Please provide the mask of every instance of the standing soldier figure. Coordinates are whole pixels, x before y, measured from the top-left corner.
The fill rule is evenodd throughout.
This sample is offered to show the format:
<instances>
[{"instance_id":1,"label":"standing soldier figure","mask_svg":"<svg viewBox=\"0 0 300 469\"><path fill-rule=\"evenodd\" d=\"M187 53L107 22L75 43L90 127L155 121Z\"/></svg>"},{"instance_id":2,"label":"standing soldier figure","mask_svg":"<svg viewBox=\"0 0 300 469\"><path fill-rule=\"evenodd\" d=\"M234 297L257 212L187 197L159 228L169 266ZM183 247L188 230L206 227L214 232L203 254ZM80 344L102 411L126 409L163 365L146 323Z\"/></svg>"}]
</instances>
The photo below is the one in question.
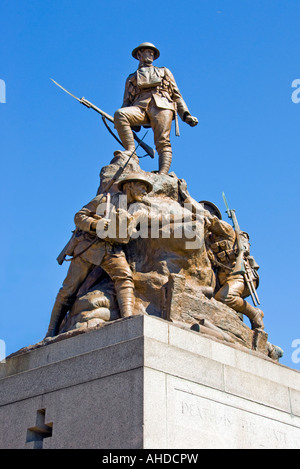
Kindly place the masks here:
<instances>
[{"instance_id":1,"label":"standing soldier figure","mask_svg":"<svg viewBox=\"0 0 300 469\"><path fill-rule=\"evenodd\" d=\"M174 118L177 124L177 112L182 120L191 126L197 125L198 121L196 117L192 117L181 95L171 71L164 67L155 67L151 63L160 56L160 52L153 44L145 42L141 44L132 51L132 56L139 61L139 66L137 71L128 77L126 83L123 103L121 108L117 110L114 116L114 124L125 149L131 151L135 149L133 134L131 128L138 131L140 126L148 126L152 127L154 134L154 141L159 157L159 174L168 174L172 159L172 150L170 140L171 123Z\"/></svg>"}]
</instances>

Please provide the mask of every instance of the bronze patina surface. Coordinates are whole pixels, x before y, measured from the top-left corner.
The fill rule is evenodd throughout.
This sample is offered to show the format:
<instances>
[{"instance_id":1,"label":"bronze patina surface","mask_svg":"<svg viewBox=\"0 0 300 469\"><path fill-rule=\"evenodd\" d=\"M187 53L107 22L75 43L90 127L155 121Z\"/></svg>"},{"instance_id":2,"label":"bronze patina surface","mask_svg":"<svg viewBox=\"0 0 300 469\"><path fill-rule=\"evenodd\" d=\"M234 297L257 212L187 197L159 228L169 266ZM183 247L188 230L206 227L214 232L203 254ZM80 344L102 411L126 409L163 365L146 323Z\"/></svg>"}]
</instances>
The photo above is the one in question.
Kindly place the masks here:
<instances>
[{"instance_id":1,"label":"bronze patina surface","mask_svg":"<svg viewBox=\"0 0 300 469\"><path fill-rule=\"evenodd\" d=\"M201 193L201 202L197 202L189 193L186 181L169 172L172 156L170 133L172 121L178 114L188 125L195 126L198 121L190 113L179 91L173 76L167 68L153 66L153 61L159 57L160 51L152 43L142 43L131 52L139 62L138 70L129 76L126 82L123 105L114 115L113 121L125 150L117 150L109 163L101 168L99 186L93 199L75 214L75 227L72 237L58 257L58 262L70 261L69 270L53 306L45 342L55 340L55 336L101 327L110 321L139 314L149 314L237 347L245 347L276 361L282 356L282 350L269 342L257 293L259 284L258 265L250 253L249 235L240 229L235 212L229 209L224 195L228 215L232 223L225 222L218 207ZM159 171L146 172L141 169L137 155L133 130L140 126L152 127L159 160Z\"/></svg>"},{"instance_id":2,"label":"bronze patina surface","mask_svg":"<svg viewBox=\"0 0 300 469\"><path fill-rule=\"evenodd\" d=\"M153 65L153 61L158 58L160 54L157 48L152 43L142 43L132 51L132 55L140 62L137 71L130 75L126 81L122 107L116 111L114 117L114 124L125 149L130 150L134 149L134 141L132 130L144 126L149 126L153 129L155 146L159 156L159 174L168 174L171 165L172 157L172 149L170 140L171 124L175 118L177 134L179 134L177 118L177 113L182 120L191 126L196 126L198 122L197 118L192 116L179 90L172 73L167 67L157 67Z\"/></svg>"}]
</instances>

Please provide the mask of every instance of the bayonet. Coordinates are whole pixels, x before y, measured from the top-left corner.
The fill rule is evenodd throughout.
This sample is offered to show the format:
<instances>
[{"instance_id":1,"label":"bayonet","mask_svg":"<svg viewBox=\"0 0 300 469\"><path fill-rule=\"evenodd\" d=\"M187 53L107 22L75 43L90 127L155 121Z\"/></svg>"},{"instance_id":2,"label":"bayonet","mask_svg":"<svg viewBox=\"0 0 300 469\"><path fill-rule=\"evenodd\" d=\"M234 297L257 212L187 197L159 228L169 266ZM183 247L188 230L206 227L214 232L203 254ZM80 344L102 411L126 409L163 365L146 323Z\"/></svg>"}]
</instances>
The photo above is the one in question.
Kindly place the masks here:
<instances>
[{"instance_id":1,"label":"bayonet","mask_svg":"<svg viewBox=\"0 0 300 469\"><path fill-rule=\"evenodd\" d=\"M222 195L226 208L226 212L229 218L232 219L233 224L236 231L236 232L240 232L240 227L239 227L237 219L235 213L235 209L229 209L229 206L224 192L223 191Z\"/></svg>"},{"instance_id":2,"label":"bayonet","mask_svg":"<svg viewBox=\"0 0 300 469\"><path fill-rule=\"evenodd\" d=\"M54 80L55 79L50 78L54 83L64 91L74 98L80 102L81 100L73 94L67 90L61 85Z\"/></svg>"},{"instance_id":3,"label":"bayonet","mask_svg":"<svg viewBox=\"0 0 300 469\"><path fill-rule=\"evenodd\" d=\"M105 124L106 124L105 119L106 119L111 122L114 123L114 118L110 115L103 111L92 103L83 97L79 98L70 92L61 85L51 78L52 82L62 89L64 91L86 107L94 110L101 115ZM132 131L133 133L134 138L136 141L146 152L151 158L154 158L155 152L155 150L153 149L145 143L138 137L134 131ZM119 143L122 144L120 141L108 127L108 129L110 132Z\"/></svg>"},{"instance_id":4,"label":"bayonet","mask_svg":"<svg viewBox=\"0 0 300 469\"><path fill-rule=\"evenodd\" d=\"M226 213L228 214L229 217L229 212L230 212L226 197L224 192L222 192L222 196L225 204L226 209Z\"/></svg>"}]
</instances>

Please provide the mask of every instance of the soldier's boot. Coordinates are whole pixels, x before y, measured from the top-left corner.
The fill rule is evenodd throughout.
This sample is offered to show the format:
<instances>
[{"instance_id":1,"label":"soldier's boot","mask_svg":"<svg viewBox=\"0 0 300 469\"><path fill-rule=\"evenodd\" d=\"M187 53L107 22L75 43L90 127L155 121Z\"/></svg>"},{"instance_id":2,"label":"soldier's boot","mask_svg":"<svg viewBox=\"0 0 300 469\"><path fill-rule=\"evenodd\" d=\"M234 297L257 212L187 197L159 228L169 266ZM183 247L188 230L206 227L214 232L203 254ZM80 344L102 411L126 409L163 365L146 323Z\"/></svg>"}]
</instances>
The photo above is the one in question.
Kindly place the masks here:
<instances>
[{"instance_id":1,"label":"soldier's boot","mask_svg":"<svg viewBox=\"0 0 300 469\"><path fill-rule=\"evenodd\" d=\"M121 110L120 110L115 113L114 118L114 123L120 139L125 149L126 150L131 152L135 151L135 144L132 130L127 118L122 114Z\"/></svg>"},{"instance_id":2,"label":"soldier's boot","mask_svg":"<svg viewBox=\"0 0 300 469\"><path fill-rule=\"evenodd\" d=\"M58 335L59 328L63 319L71 307L67 304L61 304L61 303L57 301L54 306L51 314L49 326L45 338L52 337L56 337L54 336Z\"/></svg>"},{"instance_id":3,"label":"soldier's boot","mask_svg":"<svg viewBox=\"0 0 300 469\"><path fill-rule=\"evenodd\" d=\"M250 305L248 302L244 301L244 305L243 312L249 319L251 324L251 327L254 331L254 329L264 329L264 325L263 320L264 315L263 311Z\"/></svg>"},{"instance_id":4,"label":"soldier's boot","mask_svg":"<svg viewBox=\"0 0 300 469\"><path fill-rule=\"evenodd\" d=\"M267 342L267 344L268 356L274 360L279 360L284 354L283 350L279 347L270 343L271 342Z\"/></svg>"},{"instance_id":5,"label":"soldier's boot","mask_svg":"<svg viewBox=\"0 0 300 469\"><path fill-rule=\"evenodd\" d=\"M134 306L135 302L134 289L131 287L125 287L127 288L122 288L118 291L117 292L117 298L121 317L129 317L134 315Z\"/></svg>"},{"instance_id":6,"label":"soldier's boot","mask_svg":"<svg viewBox=\"0 0 300 469\"><path fill-rule=\"evenodd\" d=\"M120 128L118 131L119 136L126 151L133 152L135 151L135 145L132 131L130 127L126 127L124 128Z\"/></svg>"},{"instance_id":7,"label":"soldier's boot","mask_svg":"<svg viewBox=\"0 0 300 469\"><path fill-rule=\"evenodd\" d=\"M159 155L159 169L158 173L161 174L168 174L171 165L172 157L172 152L170 151L165 151L160 154Z\"/></svg>"},{"instance_id":8,"label":"soldier's boot","mask_svg":"<svg viewBox=\"0 0 300 469\"><path fill-rule=\"evenodd\" d=\"M131 128L126 126L127 127L122 127L118 128L118 134L125 150L128 155L128 156L132 156L132 159L138 163L139 163L139 160L137 155L136 154L135 144L132 131Z\"/></svg>"}]
</instances>

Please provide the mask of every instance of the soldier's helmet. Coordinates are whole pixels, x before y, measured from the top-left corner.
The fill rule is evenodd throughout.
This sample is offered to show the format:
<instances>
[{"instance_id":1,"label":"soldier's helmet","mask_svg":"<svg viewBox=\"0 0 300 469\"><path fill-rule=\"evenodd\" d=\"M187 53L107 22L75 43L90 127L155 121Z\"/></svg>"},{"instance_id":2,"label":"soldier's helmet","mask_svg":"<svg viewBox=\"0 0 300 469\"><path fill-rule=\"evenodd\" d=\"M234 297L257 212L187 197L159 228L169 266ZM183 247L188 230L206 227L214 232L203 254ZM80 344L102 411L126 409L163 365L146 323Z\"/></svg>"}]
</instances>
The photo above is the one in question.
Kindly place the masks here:
<instances>
[{"instance_id":1,"label":"soldier's helmet","mask_svg":"<svg viewBox=\"0 0 300 469\"><path fill-rule=\"evenodd\" d=\"M202 204L203 208L211 213L211 215L216 216L221 220L222 220L222 216L220 211L216 205L209 201L201 201L198 203Z\"/></svg>"},{"instance_id":2,"label":"soldier's helmet","mask_svg":"<svg viewBox=\"0 0 300 469\"><path fill-rule=\"evenodd\" d=\"M155 60L160 56L160 52L153 44L148 42L143 42L145 43L142 43L138 46L132 51L132 56L136 59L138 59L137 54L138 50L145 48L152 49L154 52L154 60Z\"/></svg>"},{"instance_id":3,"label":"soldier's helmet","mask_svg":"<svg viewBox=\"0 0 300 469\"><path fill-rule=\"evenodd\" d=\"M117 184L119 190L122 191L123 189L124 184L130 182L141 182L145 184L147 190L147 194L151 192L153 188L152 183L148 180L142 175L137 173L132 173L126 176L118 182L118 186Z\"/></svg>"}]
</instances>

